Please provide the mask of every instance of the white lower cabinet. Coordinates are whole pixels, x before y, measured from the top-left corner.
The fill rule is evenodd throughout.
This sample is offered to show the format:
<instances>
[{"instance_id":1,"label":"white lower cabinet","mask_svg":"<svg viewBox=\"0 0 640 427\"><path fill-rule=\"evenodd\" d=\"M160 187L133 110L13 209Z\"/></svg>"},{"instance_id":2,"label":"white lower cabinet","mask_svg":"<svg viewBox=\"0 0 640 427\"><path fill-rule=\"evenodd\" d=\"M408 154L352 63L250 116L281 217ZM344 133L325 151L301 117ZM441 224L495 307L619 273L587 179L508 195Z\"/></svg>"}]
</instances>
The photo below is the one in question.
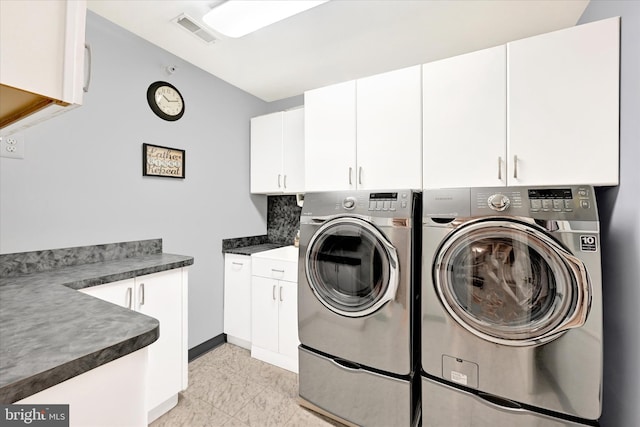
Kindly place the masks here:
<instances>
[{"instance_id":1,"label":"white lower cabinet","mask_svg":"<svg viewBox=\"0 0 640 427\"><path fill-rule=\"evenodd\" d=\"M188 361L187 346L187 296L188 274L184 267L83 289L82 292L121 306L126 307L155 318L160 322L160 335L157 341L149 346L147 385L147 406L149 424L154 420L177 404L178 393L187 388L187 367Z\"/></svg>"},{"instance_id":2,"label":"white lower cabinet","mask_svg":"<svg viewBox=\"0 0 640 427\"><path fill-rule=\"evenodd\" d=\"M69 405L69 427L111 427L115 426L128 427L143 427L149 423L145 402L147 391L145 387L148 363L148 346L141 349L32 395L14 403L28 405L43 405L62 404Z\"/></svg>"},{"instance_id":3,"label":"white lower cabinet","mask_svg":"<svg viewBox=\"0 0 640 427\"><path fill-rule=\"evenodd\" d=\"M297 262L266 258L253 255L252 260L251 299L251 324L252 328L251 355L256 358L294 372L298 373L298 353L297 349L299 344L298 333L297 300Z\"/></svg>"},{"instance_id":4,"label":"white lower cabinet","mask_svg":"<svg viewBox=\"0 0 640 427\"><path fill-rule=\"evenodd\" d=\"M247 349L251 349L251 256L235 254L225 254L224 285L224 332L227 336L227 341L231 343Z\"/></svg>"}]
</instances>

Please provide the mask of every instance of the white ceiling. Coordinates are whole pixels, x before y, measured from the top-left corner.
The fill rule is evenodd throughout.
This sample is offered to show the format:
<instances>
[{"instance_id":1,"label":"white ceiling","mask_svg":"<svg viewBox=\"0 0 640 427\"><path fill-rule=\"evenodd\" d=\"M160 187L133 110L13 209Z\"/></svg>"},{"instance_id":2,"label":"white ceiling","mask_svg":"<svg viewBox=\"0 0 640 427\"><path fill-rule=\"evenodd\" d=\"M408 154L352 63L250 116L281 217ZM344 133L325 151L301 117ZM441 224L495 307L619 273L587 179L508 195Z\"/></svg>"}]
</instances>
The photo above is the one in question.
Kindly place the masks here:
<instances>
[{"instance_id":1,"label":"white ceiling","mask_svg":"<svg viewBox=\"0 0 640 427\"><path fill-rule=\"evenodd\" d=\"M310 89L444 58L575 25L590 0L332 0L313 9L238 39L222 38L211 44L206 44L173 22L179 15L186 13L203 25L202 16L222 0L128 0L87 0L89 9L160 47L241 89L269 102L301 94Z\"/></svg>"}]
</instances>

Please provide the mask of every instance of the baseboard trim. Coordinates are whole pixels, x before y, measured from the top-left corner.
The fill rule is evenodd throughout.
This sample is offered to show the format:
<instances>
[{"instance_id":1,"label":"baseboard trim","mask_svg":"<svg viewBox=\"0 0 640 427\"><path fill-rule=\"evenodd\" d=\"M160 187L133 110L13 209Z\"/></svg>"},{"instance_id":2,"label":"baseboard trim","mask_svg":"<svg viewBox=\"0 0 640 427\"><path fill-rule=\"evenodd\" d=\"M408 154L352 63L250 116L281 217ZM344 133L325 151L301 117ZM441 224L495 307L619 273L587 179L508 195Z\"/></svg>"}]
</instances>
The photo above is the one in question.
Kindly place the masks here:
<instances>
[{"instance_id":1,"label":"baseboard trim","mask_svg":"<svg viewBox=\"0 0 640 427\"><path fill-rule=\"evenodd\" d=\"M188 361L190 362L194 360L213 349L221 345L226 342L226 334L223 333L204 342L188 350Z\"/></svg>"}]
</instances>

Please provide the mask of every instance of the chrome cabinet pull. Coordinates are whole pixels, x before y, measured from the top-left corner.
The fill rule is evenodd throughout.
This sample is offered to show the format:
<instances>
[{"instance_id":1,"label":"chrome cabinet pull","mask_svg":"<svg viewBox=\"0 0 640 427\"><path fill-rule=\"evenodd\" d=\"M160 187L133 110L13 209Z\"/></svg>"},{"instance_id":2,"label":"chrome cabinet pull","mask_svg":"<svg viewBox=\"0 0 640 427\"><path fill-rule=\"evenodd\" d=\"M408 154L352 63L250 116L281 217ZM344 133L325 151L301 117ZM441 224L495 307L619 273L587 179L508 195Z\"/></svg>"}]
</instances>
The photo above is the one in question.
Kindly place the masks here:
<instances>
[{"instance_id":1,"label":"chrome cabinet pull","mask_svg":"<svg viewBox=\"0 0 640 427\"><path fill-rule=\"evenodd\" d=\"M144 283L141 283L140 288L140 306L144 305L145 303L145 290Z\"/></svg>"},{"instance_id":2,"label":"chrome cabinet pull","mask_svg":"<svg viewBox=\"0 0 640 427\"><path fill-rule=\"evenodd\" d=\"M86 64L87 68L87 71L85 79L85 83L83 87L83 92L87 93L89 90L90 85L91 81L92 71L92 52L90 44L86 43L85 44L85 49L87 53L87 60Z\"/></svg>"},{"instance_id":3,"label":"chrome cabinet pull","mask_svg":"<svg viewBox=\"0 0 640 427\"><path fill-rule=\"evenodd\" d=\"M278 174L278 188L281 188L281 174Z\"/></svg>"},{"instance_id":4,"label":"chrome cabinet pull","mask_svg":"<svg viewBox=\"0 0 640 427\"><path fill-rule=\"evenodd\" d=\"M286 190L287 186L287 176L285 173L284 178L284 187Z\"/></svg>"},{"instance_id":5,"label":"chrome cabinet pull","mask_svg":"<svg viewBox=\"0 0 640 427\"><path fill-rule=\"evenodd\" d=\"M362 185L362 172L363 168L361 167L359 167L358 183L361 185Z\"/></svg>"},{"instance_id":6,"label":"chrome cabinet pull","mask_svg":"<svg viewBox=\"0 0 640 427\"><path fill-rule=\"evenodd\" d=\"M514 176L512 176L516 179L518 178L517 173L517 167L518 163L517 155L514 155Z\"/></svg>"},{"instance_id":7,"label":"chrome cabinet pull","mask_svg":"<svg viewBox=\"0 0 640 427\"><path fill-rule=\"evenodd\" d=\"M501 167L502 160L500 156L498 158L498 180L502 180Z\"/></svg>"},{"instance_id":8,"label":"chrome cabinet pull","mask_svg":"<svg viewBox=\"0 0 640 427\"><path fill-rule=\"evenodd\" d=\"M272 298L275 302L276 298L275 293L276 285L273 285L272 292Z\"/></svg>"},{"instance_id":9,"label":"chrome cabinet pull","mask_svg":"<svg viewBox=\"0 0 640 427\"><path fill-rule=\"evenodd\" d=\"M237 262L233 261L232 264L234 265L243 266L244 264L240 262Z\"/></svg>"},{"instance_id":10,"label":"chrome cabinet pull","mask_svg":"<svg viewBox=\"0 0 640 427\"><path fill-rule=\"evenodd\" d=\"M127 306L128 309L132 309L132 289L130 286L127 290L126 296Z\"/></svg>"},{"instance_id":11,"label":"chrome cabinet pull","mask_svg":"<svg viewBox=\"0 0 640 427\"><path fill-rule=\"evenodd\" d=\"M282 292L282 285L279 289L279 299L281 303L283 301Z\"/></svg>"},{"instance_id":12,"label":"chrome cabinet pull","mask_svg":"<svg viewBox=\"0 0 640 427\"><path fill-rule=\"evenodd\" d=\"M285 270L283 269L276 269L272 268L271 271L274 272L284 273Z\"/></svg>"},{"instance_id":13,"label":"chrome cabinet pull","mask_svg":"<svg viewBox=\"0 0 640 427\"><path fill-rule=\"evenodd\" d=\"M352 185L352 167L349 167L349 185Z\"/></svg>"}]
</instances>

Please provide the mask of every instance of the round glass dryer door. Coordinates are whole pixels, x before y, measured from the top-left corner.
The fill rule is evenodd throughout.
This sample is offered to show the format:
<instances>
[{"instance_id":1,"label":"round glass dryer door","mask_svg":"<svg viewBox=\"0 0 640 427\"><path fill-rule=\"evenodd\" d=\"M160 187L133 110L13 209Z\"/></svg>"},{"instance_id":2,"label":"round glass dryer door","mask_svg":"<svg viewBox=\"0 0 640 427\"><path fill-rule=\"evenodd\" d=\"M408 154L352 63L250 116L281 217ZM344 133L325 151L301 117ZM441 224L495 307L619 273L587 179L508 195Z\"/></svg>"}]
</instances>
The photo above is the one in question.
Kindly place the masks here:
<instances>
[{"instance_id":1,"label":"round glass dryer door","mask_svg":"<svg viewBox=\"0 0 640 427\"><path fill-rule=\"evenodd\" d=\"M515 346L533 345L554 339L564 330L583 325L588 313L590 298L590 284L583 264L542 231L528 224L507 219L480 221L466 225L455 231L443 244L435 260L433 273L436 289L444 306L459 324L475 335L492 342Z\"/></svg>"},{"instance_id":2,"label":"round glass dryer door","mask_svg":"<svg viewBox=\"0 0 640 427\"><path fill-rule=\"evenodd\" d=\"M375 226L364 220L352 217L339 217L331 220L322 225L311 238L306 253L306 275L310 286L321 303L333 312L350 317L360 317L375 312L387 302L395 298L398 282L398 263L396 250Z\"/></svg>"}]
</instances>

